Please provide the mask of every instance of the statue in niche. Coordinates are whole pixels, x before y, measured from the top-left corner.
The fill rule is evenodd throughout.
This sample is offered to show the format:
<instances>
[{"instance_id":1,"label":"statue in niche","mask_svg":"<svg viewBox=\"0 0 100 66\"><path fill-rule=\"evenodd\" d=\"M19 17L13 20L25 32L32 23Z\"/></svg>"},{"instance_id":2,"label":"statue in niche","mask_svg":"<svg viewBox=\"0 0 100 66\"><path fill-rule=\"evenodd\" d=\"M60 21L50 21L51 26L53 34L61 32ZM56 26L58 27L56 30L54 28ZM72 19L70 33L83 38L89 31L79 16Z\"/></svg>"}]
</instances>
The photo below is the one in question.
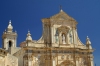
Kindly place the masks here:
<instances>
[{"instance_id":1,"label":"statue in niche","mask_svg":"<svg viewBox=\"0 0 100 66\"><path fill-rule=\"evenodd\" d=\"M56 29L55 39L55 43L58 43L59 38L58 37L58 30Z\"/></svg>"},{"instance_id":2,"label":"statue in niche","mask_svg":"<svg viewBox=\"0 0 100 66\"><path fill-rule=\"evenodd\" d=\"M65 44L66 44L65 39L66 39L64 34L62 34L62 43Z\"/></svg>"},{"instance_id":3,"label":"statue in niche","mask_svg":"<svg viewBox=\"0 0 100 66\"><path fill-rule=\"evenodd\" d=\"M72 43L72 34L70 29L69 32L70 43Z\"/></svg>"},{"instance_id":4,"label":"statue in niche","mask_svg":"<svg viewBox=\"0 0 100 66\"><path fill-rule=\"evenodd\" d=\"M56 43L58 43L58 36L56 36Z\"/></svg>"}]
</instances>

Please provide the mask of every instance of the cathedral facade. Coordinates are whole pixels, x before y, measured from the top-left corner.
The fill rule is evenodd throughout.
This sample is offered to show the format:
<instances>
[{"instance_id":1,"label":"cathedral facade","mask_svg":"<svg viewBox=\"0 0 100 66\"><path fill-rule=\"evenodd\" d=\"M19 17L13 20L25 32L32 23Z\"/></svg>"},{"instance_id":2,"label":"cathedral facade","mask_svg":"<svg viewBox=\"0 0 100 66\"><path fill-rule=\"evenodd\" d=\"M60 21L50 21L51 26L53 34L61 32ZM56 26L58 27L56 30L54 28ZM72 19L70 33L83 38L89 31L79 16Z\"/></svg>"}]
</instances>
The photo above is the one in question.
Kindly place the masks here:
<instances>
[{"instance_id":1,"label":"cathedral facade","mask_svg":"<svg viewBox=\"0 0 100 66\"><path fill-rule=\"evenodd\" d=\"M13 32L13 27L11 23L11 21L9 21L9 26L8 24L7 30L5 30L2 36L2 48L0 50L0 66L94 66L93 55L93 51L90 40L87 35L86 42L86 44L83 44L80 40L78 36L77 29L77 24L76 20L71 17L67 14L61 9L59 13L55 15L50 17L51 18L44 18L42 19L43 27L43 33L40 39L38 40L34 40L32 39L30 31L29 30L25 41L21 42L20 47L17 47L17 32Z\"/></svg>"}]
</instances>

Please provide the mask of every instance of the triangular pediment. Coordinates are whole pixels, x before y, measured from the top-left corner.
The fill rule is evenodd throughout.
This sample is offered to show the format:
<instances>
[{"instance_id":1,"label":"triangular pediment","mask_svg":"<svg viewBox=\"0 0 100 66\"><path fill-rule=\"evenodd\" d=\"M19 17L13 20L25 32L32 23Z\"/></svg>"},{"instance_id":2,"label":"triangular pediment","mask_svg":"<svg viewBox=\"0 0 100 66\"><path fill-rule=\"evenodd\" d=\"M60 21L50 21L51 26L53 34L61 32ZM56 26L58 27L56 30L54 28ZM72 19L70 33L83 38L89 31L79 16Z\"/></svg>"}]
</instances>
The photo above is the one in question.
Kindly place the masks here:
<instances>
[{"instance_id":1,"label":"triangular pediment","mask_svg":"<svg viewBox=\"0 0 100 66\"><path fill-rule=\"evenodd\" d=\"M71 20L74 21L72 20L76 21L66 13L64 11L60 11L59 13L51 17L50 19L61 20Z\"/></svg>"},{"instance_id":2,"label":"triangular pediment","mask_svg":"<svg viewBox=\"0 0 100 66\"><path fill-rule=\"evenodd\" d=\"M51 18L44 18L43 17L42 22L48 23L48 25L50 21L51 25L57 24L60 25L67 25L71 26L76 27L77 23L76 20L75 20L62 10L57 14L56 15L49 17Z\"/></svg>"}]
</instances>

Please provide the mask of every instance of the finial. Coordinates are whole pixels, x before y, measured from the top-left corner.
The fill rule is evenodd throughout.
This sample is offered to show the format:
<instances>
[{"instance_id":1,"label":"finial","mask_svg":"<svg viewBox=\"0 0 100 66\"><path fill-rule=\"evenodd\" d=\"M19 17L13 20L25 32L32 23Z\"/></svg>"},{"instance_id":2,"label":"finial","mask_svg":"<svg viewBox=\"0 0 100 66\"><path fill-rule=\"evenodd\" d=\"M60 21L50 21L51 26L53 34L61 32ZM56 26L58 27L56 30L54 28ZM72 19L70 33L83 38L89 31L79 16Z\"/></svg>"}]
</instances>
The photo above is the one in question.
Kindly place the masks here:
<instances>
[{"instance_id":1,"label":"finial","mask_svg":"<svg viewBox=\"0 0 100 66\"><path fill-rule=\"evenodd\" d=\"M88 39L88 36L87 37Z\"/></svg>"},{"instance_id":2,"label":"finial","mask_svg":"<svg viewBox=\"0 0 100 66\"><path fill-rule=\"evenodd\" d=\"M60 9L61 11L62 7L60 4Z\"/></svg>"},{"instance_id":3,"label":"finial","mask_svg":"<svg viewBox=\"0 0 100 66\"><path fill-rule=\"evenodd\" d=\"M28 32L26 40L31 40L32 42L32 39L29 29Z\"/></svg>"},{"instance_id":4,"label":"finial","mask_svg":"<svg viewBox=\"0 0 100 66\"><path fill-rule=\"evenodd\" d=\"M9 24L7 28L7 32L12 32L13 30L13 26L11 24L11 20L9 20Z\"/></svg>"},{"instance_id":5,"label":"finial","mask_svg":"<svg viewBox=\"0 0 100 66\"><path fill-rule=\"evenodd\" d=\"M60 12L64 11L62 10L62 6L60 4Z\"/></svg>"},{"instance_id":6,"label":"finial","mask_svg":"<svg viewBox=\"0 0 100 66\"><path fill-rule=\"evenodd\" d=\"M30 31L28 28L28 32L27 36L31 36Z\"/></svg>"},{"instance_id":7,"label":"finial","mask_svg":"<svg viewBox=\"0 0 100 66\"><path fill-rule=\"evenodd\" d=\"M28 33L30 33L29 29L28 28Z\"/></svg>"},{"instance_id":8,"label":"finial","mask_svg":"<svg viewBox=\"0 0 100 66\"><path fill-rule=\"evenodd\" d=\"M87 37L87 41L90 40L88 36Z\"/></svg>"},{"instance_id":9,"label":"finial","mask_svg":"<svg viewBox=\"0 0 100 66\"><path fill-rule=\"evenodd\" d=\"M87 49L92 49L91 42L88 36L87 35L86 42Z\"/></svg>"},{"instance_id":10,"label":"finial","mask_svg":"<svg viewBox=\"0 0 100 66\"><path fill-rule=\"evenodd\" d=\"M29 29L28 32L27 36L31 36Z\"/></svg>"},{"instance_id":11,"label":"finial","mask_svg":"<svg viewBox=\"0 0 100 66\"><path fill-rule=\"evenodd\" d=\"M9 24L11 24L11 20L9 20Z\"/></svg>"},{"instance_id":12,"label":"finial","mask_svg":"<svg viewBox=\"0 0 100 66\"><path fill-rule=\"evenodd\" d=\"M91 44L91 42L88 36L87 36L86 40L86 44Z\"/></svg>"}]
</instances>

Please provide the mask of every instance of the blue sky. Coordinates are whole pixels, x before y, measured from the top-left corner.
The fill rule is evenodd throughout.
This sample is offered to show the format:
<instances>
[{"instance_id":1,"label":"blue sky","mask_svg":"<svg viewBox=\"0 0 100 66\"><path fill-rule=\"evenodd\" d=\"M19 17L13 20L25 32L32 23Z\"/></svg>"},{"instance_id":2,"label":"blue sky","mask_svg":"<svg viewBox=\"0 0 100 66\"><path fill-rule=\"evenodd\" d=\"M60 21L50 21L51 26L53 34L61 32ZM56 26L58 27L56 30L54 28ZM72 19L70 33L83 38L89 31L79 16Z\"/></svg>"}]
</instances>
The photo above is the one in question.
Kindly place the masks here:
<instances>
[{"instance_id":1,"label":"blue sky","mask_svg":"<svg viewBox=\"0 0 100 66\"><path fill-rule=\"evenodd\" d=\"M100 50L100 32L100 0L0 0L0 36L2 37L3 31L7 28L9 20L12 20L12 24L14 28L14 32L16 30L18 34L18 40L17 45L18 45L26 39L26 35L28 30L29 29L32 35L32 37L34 40L38 40L41 37L42 33L42 24L41 19L43 18L47 18L56 14L59 13L59 6L62 5L62 9L69 15L75 19L78 23L77 27L78 31L78 34L81 41L85 44L86 40L86 36L90 36L89 37L92 43L93 48L95 49L94 54L94 59L97 66L99 66L100 64L100 57L99 59L100 54L99 50ZM2 38L0 40L0 48L2 45Z\"/></svg>"}]
</instances>

